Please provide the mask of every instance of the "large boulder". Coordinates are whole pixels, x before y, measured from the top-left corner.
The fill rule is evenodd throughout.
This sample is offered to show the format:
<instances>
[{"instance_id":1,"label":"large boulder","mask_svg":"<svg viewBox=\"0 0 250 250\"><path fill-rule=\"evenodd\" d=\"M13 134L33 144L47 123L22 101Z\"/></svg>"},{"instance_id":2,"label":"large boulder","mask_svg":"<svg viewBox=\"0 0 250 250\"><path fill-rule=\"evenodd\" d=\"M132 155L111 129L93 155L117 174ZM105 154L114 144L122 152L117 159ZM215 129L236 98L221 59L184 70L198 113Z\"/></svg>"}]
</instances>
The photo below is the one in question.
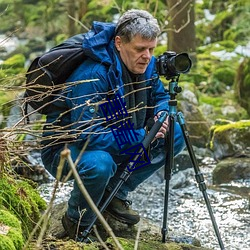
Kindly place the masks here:
<instances>
[{"instance_id":1,"label":"large boulder","mask_svg":"<svg viewBox=\"0 0 250 250\"><path fill-rule=\"evenodd\" d=\"M209 147L213 152L215 160L220 160L224 158L231 157L240 157L238 156L250 157L250 120L241 120L243 121L234 122L226 121L218 123L218 121L212 128L211 126L210 141Z\"/></svg>"},{"instance_id":2,"label":"large boulder","mask_svg":"<svg viewBox=\"0 0 250 250\"><path fill-rule=\"evenodd\" d=\"M233 158L229 157L219 162L213 172L213 184L229 183L230 181L242 179L250 179L250 158L243 157L239 158Z\"/></svg>"},{"instance_id":3,"label":"large boulder","mask_svg":"<svg viewBox=\"0 0 250 250\"><path fill-rule=\"evenodd\" d=\"M246 179L250 179L250 120L243 120L245 121L231 122L225 121L221 121L211 128L211 134L210 149L213 151L214 157L218 162L213 172L213 180L214 184L227 183L233 180Z\"/></svg>"}]
</instances>

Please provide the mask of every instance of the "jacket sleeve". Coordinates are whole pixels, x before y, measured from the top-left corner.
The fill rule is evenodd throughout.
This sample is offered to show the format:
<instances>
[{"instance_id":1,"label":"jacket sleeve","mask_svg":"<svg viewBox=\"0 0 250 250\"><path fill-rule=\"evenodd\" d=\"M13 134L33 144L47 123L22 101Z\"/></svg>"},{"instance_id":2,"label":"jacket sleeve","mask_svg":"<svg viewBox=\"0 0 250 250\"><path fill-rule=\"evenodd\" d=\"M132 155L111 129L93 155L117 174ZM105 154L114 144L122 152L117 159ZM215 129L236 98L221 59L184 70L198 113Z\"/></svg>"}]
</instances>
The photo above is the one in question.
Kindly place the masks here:
<instances>
[{"instance_id":1,"label":"jacket sleeve","mask_svg":"<svg viewBox=\"0 0 250 250\"><path fill-rule=\"evenodd\" d=\"M98 64L86 61L74 72L68 80L68 82L74 82L73 86L72 86L67 89L67 96L66 101L71 110L70 112L71 126L71 130L77 138L76 143L82 148L86 142L87 144L87 149L98 149L106 151L113 154L117 154L121 151L140 143L145 138L145 133L144 129L134 130L134 135L137 140L132 140L131 133L126 131L130 143L124 144L118 144L114 135L110 127L106 126L106 119L99 106L105 101L109 87L109 83L106 77L107 75L107 70L105 66ZM78 84L77 82L83 79L89 79L84 82Z\"/></svg>"}]
</instances>

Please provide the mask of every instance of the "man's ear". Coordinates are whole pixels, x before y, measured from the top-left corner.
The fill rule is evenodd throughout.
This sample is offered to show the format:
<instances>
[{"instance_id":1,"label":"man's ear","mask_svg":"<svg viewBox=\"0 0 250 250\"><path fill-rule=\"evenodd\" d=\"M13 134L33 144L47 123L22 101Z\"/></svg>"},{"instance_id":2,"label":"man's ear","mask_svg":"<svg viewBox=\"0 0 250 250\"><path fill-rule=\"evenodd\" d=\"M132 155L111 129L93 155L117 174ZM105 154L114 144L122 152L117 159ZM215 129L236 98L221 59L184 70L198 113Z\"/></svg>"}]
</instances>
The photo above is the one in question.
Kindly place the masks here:
<instances>
[{"instance_id":1,"label":"man's ear","mask_svg":"<svg viewBox=\"0 0 250 250\"><path fill-rule=\"evenodd\" d=\"M120 51L121 44L122 42L120 36L116 36L115 39L115 45L117 50Z\"/></svg>"}]
</instances>

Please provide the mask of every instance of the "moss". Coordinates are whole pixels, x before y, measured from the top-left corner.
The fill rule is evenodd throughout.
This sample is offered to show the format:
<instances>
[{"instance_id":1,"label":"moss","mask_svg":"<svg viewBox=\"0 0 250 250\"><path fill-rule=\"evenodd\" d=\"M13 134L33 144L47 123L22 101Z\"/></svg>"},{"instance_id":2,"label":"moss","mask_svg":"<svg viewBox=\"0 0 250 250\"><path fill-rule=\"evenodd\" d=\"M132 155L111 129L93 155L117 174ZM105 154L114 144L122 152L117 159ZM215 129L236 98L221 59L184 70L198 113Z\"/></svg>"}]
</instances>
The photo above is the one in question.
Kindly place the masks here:
<instances>
[{"instance_id":1,"label":"moss","mask_svg":"<svg viewBox=\"0 0 250 250\"><path fill-rule=\"evenodd\" d=\"M12 240L6 235L1 235L0 233L0 249L7 250L16 250L15 246Z\"/></svg>"},{"instance_id":2,"label":"moss","mask_svg":"<svg viewBox=\"0 0 250 250\"><path fill-rule=\"evenodd\" d=\"M235 74L235 70L233 69L231 69L227 67L220 67L222 68L215 69L213 77L222 83L223 83L229 86L232 86L234 82Z\"/></svg>"},{"instance_id":3,"label":"moss","mask_svg":"<svg viewBox=\"0 0 250 250\"><path fill-rule=\"evenodd\" d=\"M223 132L234 129L240 130L242 129L249 128L250 126L250 121L246 121L248 120L244 121L241 121L233 123L230 123L225 125L219 126L215 126L214 134L215 133Z\"/></svg>"},{"instance_id":4,"label":"moss","mask_svg":"<svg viewBox=\"0 0 250 250\"><path fill-rule=\"evenodd\" d=\"M211 138L209 147L212 151L214 148L214 144L215 138L222 144L227 144L229 148L228 150L232 150L233 153L234 143L236 143L237 142L246 143L250 141L250 133L246 133L245 131L249 130L250 126L250 120L242 120L244 121L233 122L223 125L215 125L211 127L210 134L210 138ZM235 138L234 142L230 142L230 136L227 135L233 132L235 134L234 138Z\"/></svg>"},{"instance_id":5,"label":"moss","mask_svg":"<svg viewBox=\"0 0 250 250\"><path fill-rule=\"evenodd\" d=\"M2 67L3 71L5 69L14 68L12 67L19 68L23 68L25 63L25 58L23 54L18 54L14 55L3 62Z\"/></svg>"},{"instance_id":6,"label":"moss","mask_svg":"<svg viewBox=\"0 0 250 250\"><path fill-rule=\"evenodd\" d=\"M0 211L0 222L2 225L10 227L6 235L0 235L0 249L21 249L24 243L23 237L22 234L21 224L19 220L12 214L9 211L2 209Z\"/></svg>"},{"instance_id":7,"label":"moss","mask_svg":"<svg viewBox=\"0 0 250 250\"><path fill-rule=\"evenodd\" d=\"M35 224L40 218L40 211L45 209L46 205L45 201L40 197L38 193L31 185L26 182L22 180L15 180L8 176L1 176L4 177L0 179L0 206L3 206L16 216L21 222L23 233L25 238L27 238L29 234L33 229Z\"/></svg>"},{"instance_id":8,"label":"moss","mask_svg":"<svg viewBox=\"0 0 250 250\"><path fill-rule=\"evenodd\" d=\"M21 228L21 224L19 220L12 214L6 210L2 209L0 209L0 221L6 225L17 229L20 230Z\"/></svg>"},{"instance_id":9,"label":"moss","mask_svg":"<svg viewBox=\"0 0 250 250\"><path fill-rule=\"evenodd\" d=\"M138 249L141 250L153 250L151 249L158 250L195 250L204 249L206 248L198 247L192 245L180 243L171 242L163 243L161 241L149 240L143 240L145 241L140 240L138 245ZM124 250L132 250L134 249L135 241L132 239L118 238L118 239ZM113 245L113 241L110 237L106 242L107 242Z\"/></svg>"},{"instance_id":10,"label":"moss","mask_svg":"<svg viewBox=\"0 0 250 250\"><path fill-rule=\"evenodd\" d=\"M200 103L204 103L209 104L215 107L221 107L224 102L224 101L223 97L219 96L217 97L213 97L206 95L201 95L199 98Z\"/></svg>"},{"instance_id":11,"label":"moss","mask_svg":"<svg viewBox=\"0 0 250 250\"><path fill-rule=\"evenodd\" d=\"M7 236L11 239L16 249L21 249L24 244L24 240L22 235L22 231L20 230L21 231L16 231L16 229L12 228L11 228Z\"/></svg>"}]
</instances>

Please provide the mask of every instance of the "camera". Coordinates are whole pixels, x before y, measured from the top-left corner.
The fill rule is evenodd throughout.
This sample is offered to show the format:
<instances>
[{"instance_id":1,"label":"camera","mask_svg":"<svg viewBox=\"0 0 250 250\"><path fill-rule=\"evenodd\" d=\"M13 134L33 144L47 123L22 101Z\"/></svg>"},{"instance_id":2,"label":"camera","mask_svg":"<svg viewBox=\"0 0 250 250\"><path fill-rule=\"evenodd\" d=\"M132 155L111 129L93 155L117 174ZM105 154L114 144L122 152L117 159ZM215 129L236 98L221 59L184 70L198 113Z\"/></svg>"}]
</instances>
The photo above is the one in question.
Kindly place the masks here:
<instances>
[{"instance_id":1,"label":"camera","mask_svg":"<svg viewBox=\"0 0 250 250\"><path fill-rule=\"evenodd\" d=\"M184 53L176 54L176 52L170 51L166 52L165 52L157 58L156 62L156 66L157 72L160 75L165 76L168 80L178 76L182 73L187 73L190 69L192 65L192 61L187 53Z\"/></svg>"}]
</instances>

